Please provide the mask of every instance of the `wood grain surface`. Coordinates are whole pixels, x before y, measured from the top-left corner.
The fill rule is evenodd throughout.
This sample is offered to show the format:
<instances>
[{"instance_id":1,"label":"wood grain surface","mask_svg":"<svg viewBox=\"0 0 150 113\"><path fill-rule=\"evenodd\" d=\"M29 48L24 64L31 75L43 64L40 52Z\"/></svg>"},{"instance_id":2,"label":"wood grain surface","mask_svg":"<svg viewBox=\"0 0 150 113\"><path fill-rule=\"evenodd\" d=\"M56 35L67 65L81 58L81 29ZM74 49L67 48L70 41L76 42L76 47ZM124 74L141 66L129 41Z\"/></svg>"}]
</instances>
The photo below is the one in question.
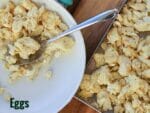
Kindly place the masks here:
<instances>
[{"instance_id":1,"label":"wood grain surface","mask_svg":"<svg viewBox=\"0 0 150 113\"><path fill-rule=\"evenodd\" d=\"M80 0L80 2L75 10L75 13L74 11L73 15L78 23L79 23L99 13L109 9L116 8L120 8L120 7L125 0ZM87 61L88 61L96 48L99 43L101 39L104 35L107 29L112 22L113 21L109 21L101 23L100 23L89 27L84 29L85 30L82 30L83 35L85 40L87 55Z\"/></svg>"},{"instance_id":2,"label":"wood grain surface","mask_svg":"<svg viewBox=\"0 0 150 113\"><path fill-rule=\"evenodd\" d=\"M99 113L97 111L91 108L77 99L74 97L72 100L60 113Z\"/></svg>"},{"instance_id":3,"label":"wood grain surface","mask_svg":"<svg viewBox=\"0 0 150 113\"><path fill-rule=\"evenodd\" d=\"M77 7L80 2L80 0L73 0L73 5L67 8L71 14L73 14Z\"/></svg>"},{"instance_id":4,"label":"wood grain surface","mask_svg":"<svg viewBox=\"0 0 150 113\"><path fill-rule=\"evenodd\" d=\"M121 7L123 2L127 0L74 0L75 4L75 5L69 8L69 9L78 23L79 23L95 15L108 9L117 8L121 9L119 8ZM95 50L102 39L105 35L106 31L108 30L111 25L112 21L108 21L106 22L100 23L89 27L83 30L82 31L86 46L87 56L87 62L88 62L92 55ZM73 98L71 102L61 111L58 113L97 113L97 112L83 103L81 102L75 97L76 98Z\"/></svg>"}]
</instances>

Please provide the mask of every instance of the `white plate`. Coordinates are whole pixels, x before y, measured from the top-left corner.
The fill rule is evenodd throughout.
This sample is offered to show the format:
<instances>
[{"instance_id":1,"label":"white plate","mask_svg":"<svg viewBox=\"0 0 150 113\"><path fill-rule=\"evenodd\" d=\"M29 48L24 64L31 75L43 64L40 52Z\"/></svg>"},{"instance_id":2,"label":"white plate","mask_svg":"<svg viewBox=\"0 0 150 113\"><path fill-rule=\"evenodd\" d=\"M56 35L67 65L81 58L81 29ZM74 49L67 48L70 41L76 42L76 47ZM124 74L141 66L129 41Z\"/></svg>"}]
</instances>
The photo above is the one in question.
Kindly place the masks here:
<instances>
[{"instance_id":1,"label":"white plate","mask_svg":"<svg viewBox=\"0 0 150 113\"><path fill-rule=\"evenodd\" d=\"M64 56L53 61L51 66L53 70L54 74L54 76L49 80L47 80L43 77L45 73L41 73L37 79L37 80L31 82L25 79L24 79L13 85L9 85L7 81L8 76L8 72L3 68L3 64L0 65L0 81L1 85L5 86L6 88L16 99L21 100L28 100L30 101L29 105L31 106L27 109L21 110L15 110L11 108L9 103L4 101L2 97L0 95L0 113L51 113L55 113L57 112L65 106L71 99L74 95L78 88L82 79L85 67L85 63L86 59L85 54L85 47L84 43L83 38L80 32L76 32L71 35L75 38L76 42L75 46L70 53ZM72 17L62 6L53 0L33 0L37 3L41 4L45 4L47 8L57 12L61 16L63 20L67 25L72 26L76 24L75 20ZM0 0L0 7L4 6L8 0ZM15 0L16 2L21 0Z\"/></svg>"}]
</instances>

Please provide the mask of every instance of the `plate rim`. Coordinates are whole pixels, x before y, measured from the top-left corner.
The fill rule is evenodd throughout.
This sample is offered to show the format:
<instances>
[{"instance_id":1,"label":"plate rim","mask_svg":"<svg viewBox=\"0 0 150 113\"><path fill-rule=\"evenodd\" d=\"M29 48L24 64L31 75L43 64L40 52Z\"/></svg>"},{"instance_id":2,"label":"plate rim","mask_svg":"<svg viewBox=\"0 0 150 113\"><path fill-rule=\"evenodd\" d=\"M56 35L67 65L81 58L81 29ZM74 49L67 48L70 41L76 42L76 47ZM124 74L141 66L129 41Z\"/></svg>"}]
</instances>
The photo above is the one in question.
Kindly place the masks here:
<instances>
[{"instance_id":1,"label":"plate rim","mask_svg":"<svg viewBox=\"0 0 150 113\"><path fill-rule=\"evenodd\" d=\"M82 45L83 49L82 47L84 53L81 53L85 56L82 56L84 64L83 69L81 73L82 75L79 76L82 78L78 79L77 83L78 81L78 83L74 85L77 85L73 87L76 87L74 89L66 99L67 100L62 103L64 104L60 104L55 110L58 110L55 112L54 110L54 113L58 112L59 111L65 107L71 100L76 93L78 89L83 78L86 66L86 49L84 39L82 34L81 31L77 31L80 36L79 38L81 38ZM66 14L72 23L73 24L75 24L76 26L77 23L74 18L69 12L70 11L68 11L59 3L55 0L48 0L48 1L52 2L62 9ZM47 105L46 107L39 109L41 110L36 111L36 112L40 111L45 108L48 109L45 111L49 111L50 108L47 108ZM62 16L61 14L60 16Z\"/></svg>"}]
</instances>

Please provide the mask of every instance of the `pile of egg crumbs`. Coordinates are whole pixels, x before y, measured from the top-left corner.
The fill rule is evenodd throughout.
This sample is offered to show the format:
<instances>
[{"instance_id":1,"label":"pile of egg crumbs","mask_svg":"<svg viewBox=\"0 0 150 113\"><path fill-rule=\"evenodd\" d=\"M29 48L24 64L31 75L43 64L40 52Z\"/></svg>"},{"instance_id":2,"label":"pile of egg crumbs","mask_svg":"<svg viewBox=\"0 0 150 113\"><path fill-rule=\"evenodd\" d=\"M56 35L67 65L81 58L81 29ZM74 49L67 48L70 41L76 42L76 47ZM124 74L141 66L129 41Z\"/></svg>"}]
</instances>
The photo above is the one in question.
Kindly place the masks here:
<instances>
[{"instance_id":1,"label":"pile of egg crumbs","mask_svg":"<svg viewBox=\"0 0 150 113\"><path fill-rule=\"evenodd\" d=\"M28 80L34 80L37 76L41 67L42 67L49 64L54 58L59 57L66 53L70 51L74 44L74 39L68 36L66 36L52 43L48 44L45 50L42 54L42 55L38 61L31 64L25 65L17 65L17 63L20 58L23 59L30 59L30 56L35 54L40 48L41 46L38 40L44 41L53 37L68 29L68 28L62 21L59 15L58 15L54 12L50 10L45 9L44 6L39 6L30 0L23 0L18 4L17 5L11 1L8 3L6 7L0 9L0 60L1 60L5 63L5 67L9 70L10 73L9 78L9 83L15 83L15 82L23 77L26 77L30 79ZM46 75L49 79L51 75Z\"/></svg>"},{"instance_id":2,"label":"pile of egg crumbs","mask_svg":"<svg viewBox=\"0 0 150 113\"><path fill-rule=\"evenodd\" d=\"M105 111L114 110L114 113L150 113L150 34L147 33L150 32L150 0L128 0L128 3L124 7L122 11L118 16L113 26L107 36L107 39L102 43L101 47L104 52L98 53L100 52L95 53L93 57L95 62L96 67L97 69L91 74L85 74L78 93L78 96L85 100L96 97L96 101L92 104L101 111Z\"/></svg>"}]
</instances>

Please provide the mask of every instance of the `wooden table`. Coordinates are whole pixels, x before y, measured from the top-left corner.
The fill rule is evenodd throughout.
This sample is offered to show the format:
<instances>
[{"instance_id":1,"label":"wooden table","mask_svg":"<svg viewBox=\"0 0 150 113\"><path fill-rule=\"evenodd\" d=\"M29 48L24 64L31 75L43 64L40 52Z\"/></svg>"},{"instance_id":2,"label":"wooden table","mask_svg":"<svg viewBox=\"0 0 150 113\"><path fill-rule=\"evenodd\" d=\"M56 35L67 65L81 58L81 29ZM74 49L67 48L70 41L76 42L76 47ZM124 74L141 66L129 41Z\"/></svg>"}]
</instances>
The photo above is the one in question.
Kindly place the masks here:
<instances>
[{"instance_id":1,"label":"wooden table","mask_svg":"<svg viewBox=\"0 0 150 113\"><path fill-rule=\"evenodd\" d=\"M79 23L105 10L115 8L120 8L125 0L74 0L74 5L67 9L72 13L72 14L78 23ZM83 30L82 31L84 38L86 46L87 56L87 63L98 45L102 38L103 37L104 37L106 32L110 26L112 22L113 21L107 21L107 22L94 25ZM97 112L81 102L80 102L75 96L70 103L61 111L59 112L62 113L97 113Z\"/></svg>"}]
</instances>

